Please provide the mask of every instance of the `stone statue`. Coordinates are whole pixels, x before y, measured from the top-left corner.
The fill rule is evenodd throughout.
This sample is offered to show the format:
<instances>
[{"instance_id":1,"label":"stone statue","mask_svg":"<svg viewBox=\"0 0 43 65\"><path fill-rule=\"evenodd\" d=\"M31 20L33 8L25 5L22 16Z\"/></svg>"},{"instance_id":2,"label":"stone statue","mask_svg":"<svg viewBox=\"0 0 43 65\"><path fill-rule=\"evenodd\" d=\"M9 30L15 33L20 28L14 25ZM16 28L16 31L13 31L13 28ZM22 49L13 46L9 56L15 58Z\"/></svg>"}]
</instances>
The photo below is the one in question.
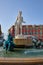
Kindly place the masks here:
<instances>
[{"instance_id":1,"label":"stone statue","mask_svg":"<svg viewBox=\"0 0 43 65\"><path fill-rule=\"evenodd\" d=\"M19 11L15 24L16 31L14 32L17 34L19 34L19 30L21 35L22 33L22 23L26 23L23 21L22 12L23 11Z\"/></svg>"}]
</instances>

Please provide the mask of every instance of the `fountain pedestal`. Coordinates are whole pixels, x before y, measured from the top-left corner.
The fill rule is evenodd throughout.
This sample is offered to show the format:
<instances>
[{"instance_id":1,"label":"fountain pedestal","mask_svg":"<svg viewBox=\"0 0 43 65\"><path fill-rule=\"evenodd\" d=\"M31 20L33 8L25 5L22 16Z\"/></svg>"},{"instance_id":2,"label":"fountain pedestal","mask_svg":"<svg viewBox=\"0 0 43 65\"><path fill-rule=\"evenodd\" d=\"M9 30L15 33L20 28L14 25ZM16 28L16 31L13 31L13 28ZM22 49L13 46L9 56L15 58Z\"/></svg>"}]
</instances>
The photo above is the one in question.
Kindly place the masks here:
<instances>
[{"instance_id":1,"label":"fountain pedestal","mask_svg":"<svg viewBox=\"0 0 43 65\"><path fill-rule=\"evenodd\" d=\"M32 39L29 38L28 40L25 36L26 35L17 35L14 40L14 42L15 44L21 46L19 45L24 46L32 46L33 44L32 43Z\"/></svg>"}]
</instances>

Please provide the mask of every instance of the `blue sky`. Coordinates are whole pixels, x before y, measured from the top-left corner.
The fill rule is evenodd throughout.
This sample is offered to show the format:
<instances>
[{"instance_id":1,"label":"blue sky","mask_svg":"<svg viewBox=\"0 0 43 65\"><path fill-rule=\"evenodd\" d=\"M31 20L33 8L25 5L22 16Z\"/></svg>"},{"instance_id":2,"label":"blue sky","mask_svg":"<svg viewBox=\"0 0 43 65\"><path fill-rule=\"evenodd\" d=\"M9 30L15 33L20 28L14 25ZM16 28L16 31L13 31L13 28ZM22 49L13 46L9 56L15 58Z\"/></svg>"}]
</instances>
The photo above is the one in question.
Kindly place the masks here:
<instances>
[{"instance_id":1,"label":"blue sky","mask_svg":"<svg viewBox=\"0 0 43 65\"><path fill-rule=\"evenodd\" d=\"M18 11L21 10L22 12L22 16L24 17L24 21L26 21L25 25L26 24L34 24L32 25L37 24L43 24L43 0L0 0L0 25L1 23L3 33L7 33L7 30L15 23L17 15L18 15Z\"/></svg>"}]
</instances>

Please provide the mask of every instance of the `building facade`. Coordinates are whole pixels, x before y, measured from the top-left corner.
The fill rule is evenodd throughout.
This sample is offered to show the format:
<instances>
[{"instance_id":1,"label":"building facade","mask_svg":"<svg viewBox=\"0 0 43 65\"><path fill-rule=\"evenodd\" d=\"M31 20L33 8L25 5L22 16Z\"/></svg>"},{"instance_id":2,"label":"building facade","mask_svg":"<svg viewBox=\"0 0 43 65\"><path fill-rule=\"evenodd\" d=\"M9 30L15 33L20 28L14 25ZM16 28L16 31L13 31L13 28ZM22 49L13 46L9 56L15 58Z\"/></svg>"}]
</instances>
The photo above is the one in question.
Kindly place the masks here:
<instances>
[{"instance_id":1,"label":"building facade","mask_svg":"<svg viewBox=\"0 0 43 65\"><path fill-rule=\"evenodd\" d=\"M31 35L39 37L37 38L40 39L43 41L43 25L22 25L22 34L25 35ZM10 29L10 31L13 37L15 37L15 26L13 25ZM19 35L20 33L20 28L19 30Z\"/></svg>"}]
</instances>

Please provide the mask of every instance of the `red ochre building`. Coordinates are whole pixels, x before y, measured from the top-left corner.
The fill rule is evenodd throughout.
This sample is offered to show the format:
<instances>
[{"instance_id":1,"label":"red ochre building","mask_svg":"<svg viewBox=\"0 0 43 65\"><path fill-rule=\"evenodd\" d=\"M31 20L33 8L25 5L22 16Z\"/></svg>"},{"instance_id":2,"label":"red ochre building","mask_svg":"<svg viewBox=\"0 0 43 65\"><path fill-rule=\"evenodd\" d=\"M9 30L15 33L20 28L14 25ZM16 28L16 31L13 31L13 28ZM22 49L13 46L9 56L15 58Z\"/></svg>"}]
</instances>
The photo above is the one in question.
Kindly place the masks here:
<instances>
[{"instance_id":1,"label":"red ochre building","mask_svg":"<svg viewBox=\"0 0 43 65\"><path fill-rule=\"evenodd\" d=\"M22 25L22 34L25 35L31 35L39 37L38 38L38 39L42 39L43 42L43 25ZM13 37L15 37L15 26L14 25L9 29ZM19 33L20 35L20 30Z\"/></svg>"}]
</instances>

